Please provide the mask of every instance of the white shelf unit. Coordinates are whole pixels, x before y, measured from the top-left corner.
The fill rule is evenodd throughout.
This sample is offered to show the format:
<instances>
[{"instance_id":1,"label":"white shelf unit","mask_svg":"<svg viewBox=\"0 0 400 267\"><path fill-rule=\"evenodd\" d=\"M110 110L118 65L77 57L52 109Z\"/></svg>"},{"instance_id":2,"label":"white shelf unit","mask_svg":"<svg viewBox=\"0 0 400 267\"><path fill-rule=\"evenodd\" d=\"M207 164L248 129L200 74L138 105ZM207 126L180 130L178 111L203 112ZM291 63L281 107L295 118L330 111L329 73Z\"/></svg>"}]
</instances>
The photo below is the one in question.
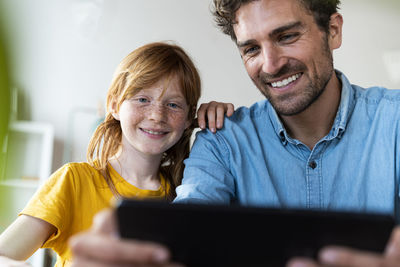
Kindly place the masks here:
<instances>
[{"instance_id":1,"label":"white shelf unit","mask_svg":"<svg viewBox=\"0 0 400 267\"><path fill-rule=\"evenodd\" d=\"M1 198L0 205L0 231L4 230L17 216L42 183L51 175L52 161L53 157L54 127L50 124L38 122L26 121L15 121L10 123L9 132L7 136L6 145L2 152L2 157L3 171L0 178L0 194ZM45 260L45 251L41 248L27 261L34 267L43 267Z\"/></svg>"},{"instance_id":2,"label":"white shelf unit","mask_svg":"<svg viewBox=\"0 0 400 267\"><path fill-rule=\"evenodd\" d=\"M30 181L30 180L12 179L7 178L7 179L1 182L0 185L6 187L11 187L23 188L32 189L36 190L38 188L39 182L35 180Z\"/></svg>"},{"instance_id":3,"label":"white shelf unit","mask_svg":"<svg viewBox=\"0 0 400 267\"><path fill-rule=\"evenodd\" d=\"M37 180L38 185L43 181L48 178L51 173L54 137L54 129L52 125L44 123L27 121L15 121L10 124L7 143L5 167L5 171L2 182L6 184L8 180L14 181L20 181L23 183L30 180L30 182Z\"/></svg>"}]
</instances>

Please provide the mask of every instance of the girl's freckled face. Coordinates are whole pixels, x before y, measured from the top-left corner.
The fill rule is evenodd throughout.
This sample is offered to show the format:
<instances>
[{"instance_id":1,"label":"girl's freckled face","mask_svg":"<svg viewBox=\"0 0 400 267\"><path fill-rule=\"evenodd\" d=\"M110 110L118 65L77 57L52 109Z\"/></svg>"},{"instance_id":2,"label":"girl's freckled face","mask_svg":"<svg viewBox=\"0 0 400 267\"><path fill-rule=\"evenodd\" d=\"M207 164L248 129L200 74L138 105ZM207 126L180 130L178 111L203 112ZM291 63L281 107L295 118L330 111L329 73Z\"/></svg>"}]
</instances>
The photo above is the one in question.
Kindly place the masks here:
<instances>
[{"instance_id":1,"label":"girl's freckled face","mask_svg":"<svg viewBox=\"0 0 400 267\"><path fill-rule=\"evenodd\" d=\"M184 131L191 123L188 119L189 108L186 101L179 84L178 78L175 76L161 78L158 82L148 88L143 89L129 99L124 100L121 104L118 112L114 116L121 122L123 149L134 150L141 153L151 155L160 155L174 145L181 137Z\"/></svg>"}]
</instances>

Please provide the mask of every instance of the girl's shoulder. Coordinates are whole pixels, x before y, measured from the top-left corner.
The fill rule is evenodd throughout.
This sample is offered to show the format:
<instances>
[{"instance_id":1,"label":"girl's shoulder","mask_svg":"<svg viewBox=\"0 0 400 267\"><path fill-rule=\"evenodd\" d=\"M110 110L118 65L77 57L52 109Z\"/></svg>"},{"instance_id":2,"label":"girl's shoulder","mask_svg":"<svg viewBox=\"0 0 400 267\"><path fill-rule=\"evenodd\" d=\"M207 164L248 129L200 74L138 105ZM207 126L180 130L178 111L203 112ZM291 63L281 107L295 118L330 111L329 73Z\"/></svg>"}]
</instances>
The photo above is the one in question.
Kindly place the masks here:
<instances>
[{"instance_id":1,"label":"girl's shoulder","mask_svg":"<svg viewBox=\"0 0 400 267\"><path fill-rule=\"evenodd\" d=\"M58 184L70 184L74 186L82 186L80 185L88 186L88 184L92 184L97 187L102 187L107 186L101 173L97 168L86 162L71 162L64 165L54 172L49 179L47 183L51 185Z\"/></svg>"},{"instance_id":2,"label":"girl's shoulder","mask_svg":"<svg viewBox=\"0 0 400 267\"><path fill-rule=\"evenodd\" d=\"M86 162L71 162L63 165L60 169L64 169L65 171L82 172L98 172L98 171L95 167L90 164Z\"/></svg>"},{"instance_id":3,"label":"girl's shoulder","mask_svg":"<svg viewBox=\"0 0 400 267\"><path fill-rule=\"evenodd\" d=\"M99 172L95 167L86 162L70 162L72 163L67 163L65 164L53 173L53 175L60 176L76 176L92 174L98 174Z\"/></svg>"}]
</instances>

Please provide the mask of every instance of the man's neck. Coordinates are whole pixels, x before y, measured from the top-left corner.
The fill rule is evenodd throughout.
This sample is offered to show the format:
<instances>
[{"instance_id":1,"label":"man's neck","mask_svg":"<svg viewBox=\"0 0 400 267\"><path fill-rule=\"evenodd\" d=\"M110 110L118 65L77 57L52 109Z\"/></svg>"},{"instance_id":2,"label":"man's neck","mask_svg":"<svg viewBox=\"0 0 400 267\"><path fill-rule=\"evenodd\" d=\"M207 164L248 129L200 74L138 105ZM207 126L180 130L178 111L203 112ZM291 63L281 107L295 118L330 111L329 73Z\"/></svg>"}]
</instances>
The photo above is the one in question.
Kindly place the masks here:
<instances>
[{"instance_id":1,"label":"man's neck","mask_svg":"<svg viewBox=\"0 0 400 267\"><path fill-rule=\"evenodd\" d=\"M312 150L318 141L328 134L332 126L339 106L341 94L341 83L334 72L324 91L315 102L304 111L299 114L292 116L280 116L290 136L300 141Z\"/></svg>"}]
</instances>

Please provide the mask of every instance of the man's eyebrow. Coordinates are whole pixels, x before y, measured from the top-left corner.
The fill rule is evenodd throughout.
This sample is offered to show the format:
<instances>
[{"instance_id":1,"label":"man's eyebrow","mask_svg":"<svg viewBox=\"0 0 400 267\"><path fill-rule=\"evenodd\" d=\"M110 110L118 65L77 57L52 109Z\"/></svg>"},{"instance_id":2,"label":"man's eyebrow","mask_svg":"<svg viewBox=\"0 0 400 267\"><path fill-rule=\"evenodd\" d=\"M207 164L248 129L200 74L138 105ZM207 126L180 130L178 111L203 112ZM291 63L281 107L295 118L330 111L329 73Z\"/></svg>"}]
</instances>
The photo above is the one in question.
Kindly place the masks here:
<instances>
[{"instance_id":1,"label":"man's eyebrow","mask_svg":"<svg viewBox=\"0 0 400 267\"><path fill-rule=\"evenodd\" d=\"M247 40L243 42L237 42L237 47L240 48L245 47L251 44L256 43L256 40L252 39L248 40Z\"/></svg>"},{"instance_id":2,"label":"man's eyebrow","mask_svg":"<svg viewBox=\"0 0 400 267\"><path fill-rule=\"evenodd\" d=\"M286 31L298 28L302 28L303 27L303 23L300 21L294 21L296 22L289 23L273 30L269 35L271 37L278 35ZM252 44L256 43L258 42L254 39L250 39L242 42L237 41L237 46L238 48L242 48Z\"/></svg>"},{"instance_id":3,"label":"man's eyebrow","mask_svg":"<svg viewBox=\"0 0 400 267\"><path fill-rule=\"evenodd\" d=\"M300 21L296 21L282 26L273 30L269 35L270 37L277 35L286 31L298 28L302 28L303 27L303 23Z\"/></svg>"}]
</instances>

